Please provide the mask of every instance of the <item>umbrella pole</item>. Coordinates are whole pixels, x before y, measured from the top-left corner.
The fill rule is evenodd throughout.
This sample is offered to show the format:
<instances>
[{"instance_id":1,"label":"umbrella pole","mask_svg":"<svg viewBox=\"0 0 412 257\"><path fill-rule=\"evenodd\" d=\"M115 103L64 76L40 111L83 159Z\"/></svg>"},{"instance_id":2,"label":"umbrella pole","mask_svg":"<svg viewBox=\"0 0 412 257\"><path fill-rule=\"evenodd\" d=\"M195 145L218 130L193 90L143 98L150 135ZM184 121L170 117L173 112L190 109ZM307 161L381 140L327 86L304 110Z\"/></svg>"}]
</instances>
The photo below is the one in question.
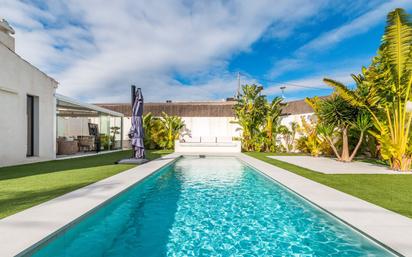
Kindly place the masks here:
<instances>
[{"instance_id":1,"label":"umbrella pole","mask_svg":"<svg viewBox=\"0 0 412 257\"><path fill-rule=\"evenodd\" d=\"M131 158L125 159L118 161L118 163L125 163L140 164L144 163L148 161L145 157L144 141L143 110L143 106L144 102L142 93L140 88L136 89L136 85L131 85L131 94L132 102L131 100L132 108L132 118L131 116L132 127L128 135L132 142L132 150L133 154Z\"/></svg>"},{"instance_id":2,"label":"umbrella pole","mask_svg":"<svg viewBox=\"0 0 412 257\"><path fill-rule=\"evenodd\" d=\"M131 106L133 111L133 108L136 95L136 87L135 85L131 85ZM135 158L136 154L136 151L134 147L133 146L132 144L132 158Z\"/></svg>"}]
</instances>

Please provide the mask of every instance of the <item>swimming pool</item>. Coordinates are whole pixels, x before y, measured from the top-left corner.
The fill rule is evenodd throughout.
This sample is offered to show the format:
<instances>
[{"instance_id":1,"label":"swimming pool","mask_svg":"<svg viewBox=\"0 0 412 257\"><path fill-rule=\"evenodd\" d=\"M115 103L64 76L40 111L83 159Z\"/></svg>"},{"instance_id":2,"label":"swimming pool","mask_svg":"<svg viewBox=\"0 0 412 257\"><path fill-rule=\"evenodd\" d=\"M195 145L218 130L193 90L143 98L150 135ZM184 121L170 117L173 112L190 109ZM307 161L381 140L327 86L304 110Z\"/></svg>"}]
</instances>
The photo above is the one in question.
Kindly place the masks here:
<instances>
[{"instance_id":1,"label":"swimming pool","mask_svg":"<svg viewBox=\"0 0 412 257\"><path fill-rule=\"evenodd\" d=\"M234 158L222 157L209 157L205 158L183 157L150 176L59 235L32 255L35 256L226 256L393 256L391 253L359 233L262 174Z\"/></svg>"}]
</instances>

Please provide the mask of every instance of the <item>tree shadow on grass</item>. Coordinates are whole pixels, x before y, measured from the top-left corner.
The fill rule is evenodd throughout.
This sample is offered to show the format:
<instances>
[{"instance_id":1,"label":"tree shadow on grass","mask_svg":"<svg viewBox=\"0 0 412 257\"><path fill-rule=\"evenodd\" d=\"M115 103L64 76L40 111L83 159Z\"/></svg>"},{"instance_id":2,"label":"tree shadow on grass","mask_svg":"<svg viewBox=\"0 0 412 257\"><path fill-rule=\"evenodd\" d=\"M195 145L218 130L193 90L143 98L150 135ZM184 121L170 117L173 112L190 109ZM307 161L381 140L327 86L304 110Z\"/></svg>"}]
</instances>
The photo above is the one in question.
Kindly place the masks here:
<instances>
[{"instance_id":1,"label":"tree shadow on grass","mask_svg":"<svg viewBox=\"0 0 412 257\"><path fill-rule=\"evenodd\" d=\"M59 196L90 184L89 181L85 183L81 183L74 185L69 185L57 188L49 189L51 190L44 189L40 191L27 190L21 191L2 191L2 195L9 195L8 199L0 199L0 219L18 212L31 207L55 198Z\"/></svg>"},{"instance_id":2,"label":"tree shadow on grass","mask_svg":"<svg viewBox=\"0 0 412 257\"><path fill-rule=\"evenodd\" d=\"M3 180L12 179L36 175L63 171L75 169L79 169L97 167L109 165L114 165L116 161L121 159L130 157L131 153L130 149L125 151L123 151L100 155L77 158L73 159L59 160L50 161L28 164L6 167L0 168L0 181ZM161 157L163 153L159 151L148 151L147 156L148 159L151 160Z\"/></svg>"}]
</instances>

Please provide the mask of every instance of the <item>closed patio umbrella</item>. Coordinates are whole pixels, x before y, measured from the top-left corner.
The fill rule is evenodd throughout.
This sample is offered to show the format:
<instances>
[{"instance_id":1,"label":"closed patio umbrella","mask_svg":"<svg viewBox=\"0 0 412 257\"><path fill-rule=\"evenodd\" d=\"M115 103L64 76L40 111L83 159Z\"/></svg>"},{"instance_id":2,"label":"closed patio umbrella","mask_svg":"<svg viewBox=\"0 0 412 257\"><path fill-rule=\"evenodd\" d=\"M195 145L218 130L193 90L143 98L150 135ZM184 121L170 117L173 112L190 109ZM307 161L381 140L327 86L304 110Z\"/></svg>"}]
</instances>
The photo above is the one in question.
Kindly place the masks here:
<instances>
[{"instance_id":1,"label":"closed patio umbrella","mask_svg":"<svg viewBox=\"0 0 412 257\"><path fill-rule=\"evenodd\" d=\"M142 116L143 114L143 96L140 88L139 87L134 95L132 110L131 125L131 129L129 135L131 136L131 140L132 146L134 151L133 158L141 159L145 159L144 141L144 137L143 120Z\"/></svg>"}]
</instances>

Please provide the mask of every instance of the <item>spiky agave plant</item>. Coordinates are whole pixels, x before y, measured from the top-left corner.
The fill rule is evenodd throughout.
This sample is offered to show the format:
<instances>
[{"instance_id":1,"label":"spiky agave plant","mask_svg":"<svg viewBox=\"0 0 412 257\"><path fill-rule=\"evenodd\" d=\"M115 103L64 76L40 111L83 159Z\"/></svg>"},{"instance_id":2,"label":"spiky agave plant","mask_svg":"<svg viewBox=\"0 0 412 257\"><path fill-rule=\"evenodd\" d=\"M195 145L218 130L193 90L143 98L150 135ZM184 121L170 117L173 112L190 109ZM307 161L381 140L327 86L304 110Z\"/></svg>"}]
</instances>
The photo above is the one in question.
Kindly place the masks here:
<instances>
[{"instance_id":1,"label":"spiky agave plant","mask_svg":"<svg viewBox=\"0 0 412 257\"><path fill-rule=\"evenodd\" d=\"M358 108L353 106L346 100L342 97L334 93L332 96L325 99L317 99L315 100L308 98L306 100L313 108L318 119L318 133L324 141L328 142L338 160L346 162L351 162L356 155L362 143L365 132L368 131L371 126L370 122L369 115L363 112ZM349 146L349 132L354 129L360 132L357 143L351 154ZM336 146L336 138L341 137L341 153Z\"/></svg>"},{"instance_id":2,"label":"spiky agave plant","mask_svg":"<svg viewBox=\"0 0 412 257\"><path fill-rule=\"evenodd\" d=\"M411 141L411 135L410 130L412 115L406 108L407 102L411 100L412 70L412 25L409 15L402 9L396 9L388 14L386 27L378 53L368 68L362 68L362 74L357 76L352 75L357 85L357 89L351 90L341 83L325 77L324 82L335 88L340 95L349 101L354 105L365 109L370 113L377 132L372 132L380 144L381 148L381 155L383 159L388 160L393 169L405 171L410 168L412 158L410 145Z\"/></svg>"}]
</instances>

